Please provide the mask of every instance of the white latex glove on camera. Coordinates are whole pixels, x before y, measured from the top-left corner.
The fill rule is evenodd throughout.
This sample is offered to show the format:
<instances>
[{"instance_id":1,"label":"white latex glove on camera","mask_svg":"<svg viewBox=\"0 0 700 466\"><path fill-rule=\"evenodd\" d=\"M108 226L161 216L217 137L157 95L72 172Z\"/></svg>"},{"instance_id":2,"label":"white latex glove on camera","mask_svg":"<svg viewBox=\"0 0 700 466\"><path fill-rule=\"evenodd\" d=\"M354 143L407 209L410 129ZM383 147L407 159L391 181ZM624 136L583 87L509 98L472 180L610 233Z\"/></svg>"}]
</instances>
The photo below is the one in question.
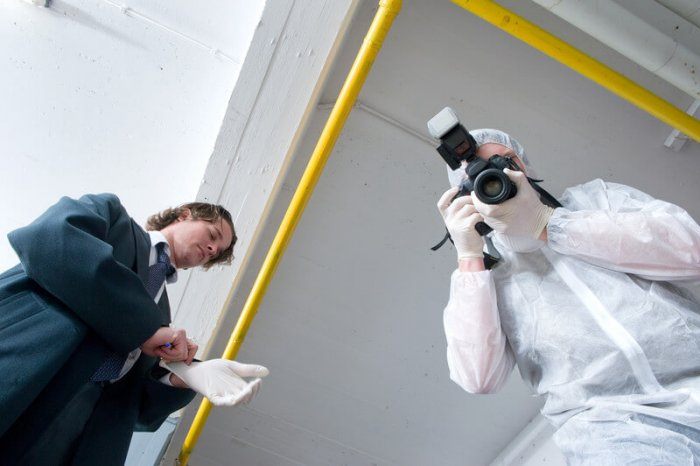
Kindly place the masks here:
<instances>
[{"instance_id":1,"label":"white latex glove on camera","mask_svg":"<svg viewBox=\"0 0 700 466\"><path fill-rule=\"evenodd\" d=\"M457 194L458 188L455 187L445 192L439 200L437 205L456 249L458 254L458 259L479 258L483 258L483 252L484 242L481 236L477 232L475 227L478 222L483 221L482 217L476 209L473 203L471 196L463 196L458 198L451 202L452 198Z\"/></svg>"},{"instance_id":2,"label":"white latex glove on camera","mask_svg":"<svg viewBox=\"0 0 700 466\"><path fill-rule=\"evenodd\" d=\"M268 368L257 365L244 364L224 359L213 359L205 361L194 361L189 366L182 362L170 362L160 361L160 366L167 369L176 375L192 389L206 397L216 406L234 406L241 403L248 403L257 393L261 384L261 379L269 374ZM249 382L242 377L250 377L255 379Z\"/></svg>"},{"instance_id":3,"label":"white latex glove on camera","mask_svg":"<svg viewBox=\"0 0 700 466\"><path fill-rule=\"evenodd\" d=\"M475 195L473 203L477 210L483 216L484 222L496 231L503 234L513 236L523 236L538 239L548 223L554 209L543 204L540 200L538 194L530 184L524 172L503 169L505 173L517 187L517 193L515 197L500 204L484 204Z\"/></svg>"}]
</instances>

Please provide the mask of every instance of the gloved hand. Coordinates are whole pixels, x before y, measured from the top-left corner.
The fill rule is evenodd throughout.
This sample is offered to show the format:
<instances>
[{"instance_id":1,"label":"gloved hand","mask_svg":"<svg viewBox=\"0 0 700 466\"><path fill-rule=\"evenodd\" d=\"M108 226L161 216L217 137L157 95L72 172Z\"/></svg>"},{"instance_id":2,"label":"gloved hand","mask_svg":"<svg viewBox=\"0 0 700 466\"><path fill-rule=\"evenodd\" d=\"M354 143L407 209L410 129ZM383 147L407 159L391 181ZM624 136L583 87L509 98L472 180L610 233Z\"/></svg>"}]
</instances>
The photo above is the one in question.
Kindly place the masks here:
<instances>
[{"instance_id":1,"label":"gloved hand","mask_svg":"<svg viewBox=\"0 0 700 466\"><path fill-rule=\"evenodd\" d=\"M554 209L545 205L540 201L539 196L527 179L525 173L504 168L504 173L514 182L517 188L517 193L515 197L500 204L485 204L474 196L474 205L478 211L483 216L484 222L501 234L516 236L523 236L538 239L547 224Z\"/></svg>"},{"instance_id":2,"label":"gloved hand","mask_svg":"<svg viewBox=\"0 0 700 466\"><path fill-rule=\"evenodd\" d=\"M244 364L224 359L214 359L200 362L195 360L189 366L182 362L170 362L160 361L160 366L167 369L179 377L192 389L206 397L216 406L234 406L240 403L248 403L256 394L261 384L261 379L270 373L264 366ZM242 377L255 377L253 381L248 382Z\"/></svg>"},{"instance_id":3,"label":"gloved hand","mask_svg":"<svg viewBox=\"0 0 700 466\"><path fill-rule=\"evenodd\" d=\"M484 241L475 229L475 225L483 219L473 204L472 196L466 196L460 197L450 203L451 199L458 193L458 188L456 187L445 192L439 200L437 205L456 248L458 255L458 259L477 258L483 258L483 253Z\"/></svg>"}]
</instances>

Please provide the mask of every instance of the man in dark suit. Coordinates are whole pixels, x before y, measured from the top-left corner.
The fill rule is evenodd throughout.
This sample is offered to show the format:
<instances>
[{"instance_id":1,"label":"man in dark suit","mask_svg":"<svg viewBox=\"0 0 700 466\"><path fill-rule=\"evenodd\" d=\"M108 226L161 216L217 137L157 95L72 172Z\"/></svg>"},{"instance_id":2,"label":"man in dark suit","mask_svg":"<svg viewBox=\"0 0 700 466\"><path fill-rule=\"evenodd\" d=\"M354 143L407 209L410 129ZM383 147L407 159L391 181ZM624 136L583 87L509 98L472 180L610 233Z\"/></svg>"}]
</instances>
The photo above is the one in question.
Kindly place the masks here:
<instances>
[{"instance_id":1,"label":"man in dark suit","mask_svg":"<svg viewBox=\"0 0 700 466\"><path fill-rule=\"evenodd\" d=\"M0 275L0 387L0 464L123 464L133 430L155 431L169 414L187 404L196 394L178 377L158 367L157 359L191 362L197 346L187 340L184 331L169 328L170 312L164 282L176 279L176 269L230 262L236 238L230 214L221 206L202 203L186 204L150 217L146 232L131 219L115 194L86 195L77 200L64 197L31 224L7 235L22 263Z\"/></svg>"}]
</instances>

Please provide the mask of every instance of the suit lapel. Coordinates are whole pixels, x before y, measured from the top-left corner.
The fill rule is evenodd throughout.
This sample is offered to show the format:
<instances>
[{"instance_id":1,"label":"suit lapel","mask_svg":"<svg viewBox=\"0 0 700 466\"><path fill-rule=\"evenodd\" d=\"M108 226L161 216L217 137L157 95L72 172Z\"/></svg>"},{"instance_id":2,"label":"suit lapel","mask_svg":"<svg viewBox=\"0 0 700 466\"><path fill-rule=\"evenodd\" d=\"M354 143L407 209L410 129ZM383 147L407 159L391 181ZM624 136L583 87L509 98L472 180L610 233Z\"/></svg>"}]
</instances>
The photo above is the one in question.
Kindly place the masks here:
<instances>
[{"instance_id":1,"label":"suit lapel","mask_svg":"<svg viewBox=\"0 0 700 466\"><path fill-rule=\"evenodd\" d=\"M161 312L162 325L166 326L171 323L171 316L170 312L169 299L167 295L167 287L165 287L157 304Z\"/></svg>"},{"instance_id":2,"label":"suit lapel","mask_svg":"<svg viewBox=\"0 0 700 466\"><path fill-rule=\"evenodd\" d=\"M136 272L144 285L146 284L148 277L148 271L150 255L150 246L151 248L150 236L137 224L132 219L132 224L136 247Z\"/></svg>"}]
</instances>

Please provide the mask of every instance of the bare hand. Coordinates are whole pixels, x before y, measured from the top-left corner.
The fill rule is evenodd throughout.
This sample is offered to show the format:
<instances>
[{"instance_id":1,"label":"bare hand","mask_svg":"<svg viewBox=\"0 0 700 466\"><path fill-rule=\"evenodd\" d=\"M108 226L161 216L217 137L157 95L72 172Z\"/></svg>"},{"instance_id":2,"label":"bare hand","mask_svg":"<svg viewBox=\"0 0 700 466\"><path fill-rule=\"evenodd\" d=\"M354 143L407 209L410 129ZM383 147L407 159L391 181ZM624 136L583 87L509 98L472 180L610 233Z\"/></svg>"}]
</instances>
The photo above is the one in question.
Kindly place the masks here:
<instances>
[{"instance_id":1,"label":"bare hand","mask_svg":"<svg viewBox=\"0 0 700 466\"><path fill-rule=\"evenodd\" d=\"M184 363L189 366L192 362L195 356L198 349L198 346L193 339L187 339L187 347L188 353L187 358Z\"/></svg>"},{"instance_id":2,"label":"bare hand","mask_svg":"<svg viewBox=\"0 0 700 466\"><path fill-rule=\"evenodd\" d=\"M171 384L175 387L180 388L190 388L183 380L174 373L170 373L169 379Z\"/></svg>"},{"instance_id":3,"label":"bare hand","mask_svg":"<svg viewBox=\"0 0 700 466\"><path fill-rule=\"evenodd\" d=\"M184 361L188 359L188 343L185 330L181 329L175 329L168 327L160 327L154 335L141 345L141 349L146 355L151 356L159 357L168 361Z\"/></svg>"}]
</instances>

